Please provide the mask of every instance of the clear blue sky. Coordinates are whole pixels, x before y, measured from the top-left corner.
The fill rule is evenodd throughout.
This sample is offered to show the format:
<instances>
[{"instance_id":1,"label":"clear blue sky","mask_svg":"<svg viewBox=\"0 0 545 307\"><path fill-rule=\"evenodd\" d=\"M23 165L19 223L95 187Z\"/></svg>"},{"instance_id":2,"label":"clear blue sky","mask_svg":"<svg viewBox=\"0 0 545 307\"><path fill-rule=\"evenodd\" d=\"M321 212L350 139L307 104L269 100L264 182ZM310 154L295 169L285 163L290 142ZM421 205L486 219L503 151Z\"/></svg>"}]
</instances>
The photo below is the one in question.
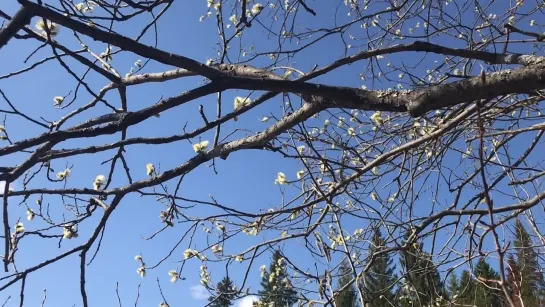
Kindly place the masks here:
<instances>
[{"instance_id":1,"label":"clear blue sky","mask_svg":"<svg viewBox=\"0 0 545 307\"><path fill-rule=\"evenodd\" d=\"M191 288L199 284L198 268L201 263L196 260L188 261L183 275L187 280L171 284L167 272L179 268L183 251L189 247L186 240L175 251L173 256L141 279L136 272L138 264L133 258L140 253L148 265L154 264L168 253L186 229L185 225L178 225L150 241L142 239L162 227L159 217L160 205L152 199L132 195L124 200L108 223L99 254L92 265L87 268L87 292L91 306L116 306L116 281L120 283L120 294L124 306L134 305L137 286L141 283L139 306L157 306L162 300L155 282L158 277L170 306L203 306L205 301L193 298ZM273 154L260 151L247 151L230 155L226 161L216 160L219 175L215 175L211 167L203 165L186 177L181 189L184 197L205 200L211 195L222 204L246 211L266 210L280 205L279 187L273 184L277 172L282 171L293 179L301 166L295 161L283 159ZM196 1L175 1L172 7L159 23L159 48L201 61L216 57L214 49L218 40L215 20L213 16L199 23L199 16L206 14L206 0ZM75 108L60 111L52 107L52 97L67 94L75 86L75 81L55 62L50 62L35 72L0 81L0 87L21 111L53 120ZM47 288L47 306L80 306L79 279L79 257L75 255L30 275L27 280L26 306L39 306L42 299L42 289ZM209 118L215 117L215 95L202 98L129 130L129 136L165 136L181 132L184 124L189 132L203 124L198 112L198 106L202 103ZM145 178L145 163L152 163L160 170L167 170L183 163L194 155L189 141L165 146L134 146L128 149L127 157L136 180ZM97 219L93 218L80 228L80 238L71 241L63 240L61 249L56 248L56 239L27 238L20 248L17 260L20 268L35 264L81 243L89 234ZM169 97L202 84L202 79L193 77L160 84L142 85L128 88L129 109L137 110L156 102L162 97ZM79 156L67 159L55 160L52 165L56 172L74 164L67 187L91 186L94 176L108 173L108 166L99 164L104 160L110 158L113 152L99 154ZM253 131L262 131L268 124L257 119L270 114L279 115L283 102L280 96L240 117L238 122L230 121L221 127L224 132L242 128L229 139L241 137ZM316 63L321 66L341 57L346 51L336 35L316 45L298 56L295 67L308 72ZM330 26L334 23L333 13L339 3L338 19L345 20L347 11L341 1L307 1L317 13L317 18L300 11L299 24ZM12 43L0 51L0 75L26 67L22 60L39 44L29 41ZM367 63L357 63L316 81L324 83L360 87L362 83L358 76ZM267 32L255 22L253 27L246 32L243 41L246 45L255 44L256 51L267 50L275 43L263 39ZM20 125L18 120L8 118L7 126L14 140L41 133L39 126ZM113 66L124 75L139 56L126 52L114 57ZM259 288L259 265L268 264L268 254L259 258L252 267L249 282L253 291ZM258 242L265 237L232 240L225 248L226 253L241 251L253 241ZM81 140L62 144L63 148L74 147L117 140L118 136L109 136L94 140ZM405 57L387 57L382 60L395 64L415 64L424 54L412 54ZM284 251L300 263L308 262L308 268L313 269L313 262L298 253L300 246L293 243ZM123 26L115 29L126 36L134 37L141 27L134 25L148 21L147 17L132 21L133 27ZM19 218L24 219L26 207L12 199L11 210L12 225ZM62 28L58 40L72 49L78 48L70 31ZM223 264L208 263L214 283L219 281L224 274ZM0 303L11 295L9 306L14 306L18 298L18 287L0 293ZM224 96L224 114L232 110L233 97L247 93L231 91ZM230 273L235 280L240 280L247 264L233 263ZM95 91L107 84L103 77L93 75L87 80ZM397 73L390 77L395 81L382 84L365 83L368 88L383 89L396 86ZM418 74L434 66L433 59L441 61L441 57L428 55L426 63L419 67ZM19 6L12 1L0 5L1 9L13 16ZM171 68L153 62L145 67L144 72L155 72ZM60 199L46 198L53 212L62 212ZM205 215L210 209L203 204L187 211L194 215ZM51 54L50 48L46 47L33 56L29 64ZM80 90L75 105L79 106L89 101L90 95ZM23 156L2 158L1 166L19 163ZM366 47L366 42L355 42L347 54L352 54ZM27 231L44 226L40 221L28 222L24 220ZM104 51L105 45L86 40L96 53ZM458 42L441 37L437 42L447 44L452 47L463 46ZM205 237L199 227L195 246L202 248ZM85 116L100 115L109 111L105 108L98 108ZM271 63L264 57L251 64L261 66ZM365 226L359 221L352 221L350 231ZM324 118L310 120L309 125L320 126ZM114 183L121 185L127 183L121 174ZM210 131L201 137L212 141L214 131ZM38 187L46 182L37 180L31 187ZM28 200L29 206L35 206L35 197ZM152 37L148 34L143 41L150 44ZM117 102L114 92L106 97ZM172 191L176 183L170 181L169 186ZM262 18L266 24L271 16ZM428 214L429 209L425 208L421 213ZM405 30L415 25L406 24ZM506 198L504 205L512 202ZM238 43L231 47L236 50Z\"/></svg>"}]
</instances>

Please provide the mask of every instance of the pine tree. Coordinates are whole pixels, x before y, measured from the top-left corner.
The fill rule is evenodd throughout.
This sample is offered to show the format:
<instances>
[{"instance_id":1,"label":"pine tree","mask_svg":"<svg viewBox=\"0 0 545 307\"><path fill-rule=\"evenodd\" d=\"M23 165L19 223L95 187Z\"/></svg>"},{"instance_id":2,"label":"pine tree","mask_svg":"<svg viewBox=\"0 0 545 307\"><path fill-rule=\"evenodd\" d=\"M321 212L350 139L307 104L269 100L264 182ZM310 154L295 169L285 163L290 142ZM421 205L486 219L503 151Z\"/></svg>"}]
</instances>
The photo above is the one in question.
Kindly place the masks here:
<instances>
[{"instance_id":1,"label":"pine tree","mask_svg":"<svg viewBox=\"0 0 545 307\"><path fill-rule=\"evenodd\" d=\"M215 307L228 307L232 305L232 300L235 296L235 287L231 279L226 275L217 285L216 291L217 295L215 296L210 296L208 300L211 304L208 306Z\"/></svg>"},{"instance_id":2,"label":"pine tree","mask_svg":"<svg viewBox=\"0 0 545 307\"><path fill-rule=\"evenodd\" d=\"M336 307L357 307L357 297L354 285L352 285L342 291L335 299ZM347 261L343 261L339 269L338 289L342 288L349 282L353 279L352 270L351 270Z\"/></svg>"},{"instance_id":3,"label":"pine tree","mask_svg":"<svg viewBox=\"0 0 545 307\"><path fill-rule=\"evenodd\" d=\"M506 269L507 286L512 300L516 307L522 307L522 304L520 300L520 290L521 278L520 273L518 269L517 263L512 253L508 257Z\"/></svg>"},{"instance_id":4,"label":"pine tree","mask_svg":"<svg viewBox=\"0 0 545 307\"><path fill-rule=\"evenodd\" d=\"M276 250L273 254L272 260L268 270L263 271L261 284L262 288L258 293L260 297L260 302L255 305L277 307L291 307L297 300L296 292L292 287L291 283L288 277L285 261L280 251Z\"/></svg>"},{"instance_id":5,"label":"pine tree","mask_svg":"<svg viewBox=\"0 0 545 307\"><path fill-rule=\"evenodd\" d=\"M365 276L365 283L362 285L362 289L365 296L365 300L369 306L378 307L382 307L391 306L395 296L392 290L392 285L396 282L397 278L394 273L395 269L395 266L389 254L381 254L373 260L373 262ZM373 246L370 252L372 254L381 251L385 246L385 240L382 236L379 228L376 228L374 233L372 242Z\"/></svg>"},{"instance_id":6,"label":"pine tree","mask_svg":"<svg viewBox=\"0 0 545 307\"><path fill-rule=\"evenodd\" d=\"M431 256L423 251L423 243L415 243L407 249L402 252L400 256L400 263L404 273L406 285L403 290L403 298L400 302L402 306L414 306L412 307L435 305L436 299L443 298L447 298L439 272L432 262Z\"/></svg>"},{"instance_id":7,"label":"pine tree","mask_svg":"<svg viewBox=\"0 0 545 307\"><path fill-rule=\"evenodd\" d=\"M472 307L475 299L475 283L472 277L470 271L464 270L461 274L458 284L458 296L455 301L456 305L463 306L467 305Z\"/></svg>"},{"instance_id":8,"label":"pine tree","mask_svg":"<svg viewBox=\"0 0 545 307\"><path fill-rule=\"evenodd\" d=\"M479 278L480 281L475 280L468 270L464 270L458 282L457 295L454 301L456 306L468 306L491 307L496 307L505 306L503 293L494 281L499 280L499 274L486 262L484 258L480 258L474 268L474 276Z\"/></svg>"},{"instance_id":9,"label":"pine tree","mask_svg":"<svg viewBox=\"0 0 545 307\"><path fill-rule=\"evenodd\" d=\"M498 288L496 283L492 282L485 282L485 284L475 281L475 298L474 305L481 307L493 307L502 306L503 302L501 298L504 294ZM499 280L499 274L486 262L484 258L481 258L478 262L474 269L474 275L482 280Z\"/></svg>"},{"instance_id":10,"label":"pine tree","mask_svg":"<svg viewBox=\"0 0 545 307\"><path fill-rule=\"evenodd\" d=\"M447 291L449 295L451 301L455 301L457 298L459 294L459 287L458 280L457 276L455 272L452 272L450 275L447 288Z\"/></svg>"},{"instance_id":11,"label":"pine tree","mask_svg":"<svg viewBox=\"0 0 545 307\"><path fill-rule=\"evenodd\" d=\"M525 306L543 306L545 303L545 281L543 275L540 270L540 266L538 262L537 251L533 248L533 244L529 235L521 221L517 219L515 227L515 236L514 246L516 247L517 253L516 269L520 275L519 281L520 279L519 291Z\"/></svg>"}]
</instances>

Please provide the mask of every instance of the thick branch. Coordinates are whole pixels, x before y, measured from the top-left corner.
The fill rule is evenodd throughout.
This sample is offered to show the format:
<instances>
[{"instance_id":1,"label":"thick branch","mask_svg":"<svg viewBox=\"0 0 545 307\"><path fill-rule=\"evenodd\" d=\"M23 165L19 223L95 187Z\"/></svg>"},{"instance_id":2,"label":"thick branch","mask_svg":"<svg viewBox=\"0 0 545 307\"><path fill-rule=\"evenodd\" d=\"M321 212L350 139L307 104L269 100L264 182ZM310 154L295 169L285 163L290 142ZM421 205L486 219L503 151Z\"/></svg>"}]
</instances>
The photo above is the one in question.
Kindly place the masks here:
<instances>
[{"instance_id":1,"label":"thick branch","mask_svg":"<svg viewBox=\"0 0 545 307\"><path fill-rule=\"evenodd\" d=\"M460 103L473 101L481 99L492 99L501 95L513 94L530 93L545 88L545 62L537 65L510 70L506 70L489 74L486 75L486 83L483 84L481 76L443 85L435 86L409 94L409 103L407 107L412 116L420 116L429 111L455 105Z\"/></svg>"},{"instance_id":2,"label":"thick branch","mask_svg":"<svg viewBox=\"0 0 545 307\"><path fill-rule=\"evenodd\" d=\"M545 88L545 61L535 65L497 72L486 75L486 83L483 84L481 76L471 78L443 85L432 86L416 91L370 91L354 88L342 87L308 83L297 81L233 77L228 83L228 88L235 88L253 90L266 90L276 92L288 92L307 95L311 96L309 102L315 102L324 103L326 108L348 108L366 110L379 110L399 112L409 111L412 116L417 117L422 115L429 111L451 106L480 99L492 99L500 95L528 93Z\"/></svg>"},{"instance_id":3,"label":"thick branch","mask_svg":"<svg viewBox=\"0 0 545 307\"><path fill-rule=\"evenodd\" d=\"M95 39L118 47L124 50L130 51L147 58L153 59L162 63L186 69L208 78L213 79L217 78L219 74L217 70L191 59L142 44L134 40L124 36L94 28L39 5L26 0L21 0L22 5L34 14L50 20L75 31L86 35Z\"/></svg>"},{"instance_id":4,"label":"thick branch","mask_svg":"<svg viewBox=\"0 0 545 307\"><path fill-rule=\"evenodd\" d=\"M505 70L487 75L487 81L484 85L480 76L443 85L434 86L416 91L387 92L381 91L368 91L354 88L330 86L297 81L262 79L263 75L259 75L254 78L245 78L231 75L219 84L212 83L176 97L164 100L150 107L134 113L105 115L104 118L116 117L106 121L115 121L103 127L82 129L89 126L88 122L65 131L58 131L20 142L0 149L0 155L6 155L51 140L64 140L72 138L87 137L116 133L122 129L140 122L153 115L197 98L223 89L234 88L253 90L267 90L273 92L288 92L307 95L305 99L312 103L319 104L325 109L330 108L348 108L366 110L378 110L400 112L409 111L412 116L418 117L429 111L451 106L480 99L491 99L501 95L523 93L527 93L545 88L545 63L528 67L524 67L513 70ZM101 123L101 117L93 120L95 124Z\"/></svg>"},{"instance_id":5,"label":"thick branch","mask_svg":"<svg viewBox=\"0 0 545 307\"><path fill-rule=\"evenodd\" d=\"M0 49L5 46L14 35L22 28L29 23L32 16L27 8L22 7L9 22L5 28L0 31ZM7 15L4 15L2 11L2 15L7 18Z\"/></svg>"}]
</instances>

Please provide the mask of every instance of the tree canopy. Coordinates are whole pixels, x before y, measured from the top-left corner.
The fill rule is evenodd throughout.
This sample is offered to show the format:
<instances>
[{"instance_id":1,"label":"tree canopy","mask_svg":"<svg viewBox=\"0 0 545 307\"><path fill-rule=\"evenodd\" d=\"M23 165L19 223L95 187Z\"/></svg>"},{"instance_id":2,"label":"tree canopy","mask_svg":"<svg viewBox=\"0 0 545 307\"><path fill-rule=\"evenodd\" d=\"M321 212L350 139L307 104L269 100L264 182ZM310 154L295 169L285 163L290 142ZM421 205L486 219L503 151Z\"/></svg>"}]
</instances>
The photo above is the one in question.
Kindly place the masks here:
<instances>
[{"instance_id":1,"label":"tree canopy","mask_svg":"<svg viewBox=\"0 0 545 307\"><path fill-rule=\"evenodd\" d=\"M337 290L339 293L335 300L335 306L340 307L357 307L357 293L355 289L355 285L350 283L353 277L352 272L349 265L347 260L341 263L338 274L339 275L338 280Z\"/></svg>"},{"instance_id":2,"label":"tree canopy","mask_svg":"<svg viewBox=\"0 0 545 307\"><path fill-rule=\"evenodd\" d=\"M179 0L21 0L0 2L0 198L2 202L0 305L103 306L120 305L201 306L226 292L216 285L229 275L229 301L261 304L331 306L339 299L338 281L341 274L343 287L353 289L359 306L388 301L401 306L447 305L470 294L492 304L539 306L545 299L545 283L542 272L545 157L543 100L545 96L544 1L362 0L323 1L307 0ZM453 271L461 278L446 280Z\"/></svg>"},{"instance_id":3,"label":"tree canopy","mask_svg":"<svg viewBox=\"0 0 545 307\"><path fill-rule=\"evenodd\" d=\"M254 306L259 307L266 307L270 306L281 307L291 307L297 300L296 296L297 292L294 290L286 268L286 262L279 250L275 250L272 256L271 262L267 270L266 265L260 268L262 277L261 284L262 288L259 292L259 300L254 303Z\"/></svg>"},{"instance_id":4,"label":"tree canopy","mask_svg":"<svg viewBox=\"0 0 545 307\"><path fill-rule=\"evenodd\" d=\"M217 295L209 296L208 301L210 302L209 307L228 307L233 305L232 299L235 297L236 287L228 276L225 276L217 285L215 291Z\"/></svg>"}]
</instances>

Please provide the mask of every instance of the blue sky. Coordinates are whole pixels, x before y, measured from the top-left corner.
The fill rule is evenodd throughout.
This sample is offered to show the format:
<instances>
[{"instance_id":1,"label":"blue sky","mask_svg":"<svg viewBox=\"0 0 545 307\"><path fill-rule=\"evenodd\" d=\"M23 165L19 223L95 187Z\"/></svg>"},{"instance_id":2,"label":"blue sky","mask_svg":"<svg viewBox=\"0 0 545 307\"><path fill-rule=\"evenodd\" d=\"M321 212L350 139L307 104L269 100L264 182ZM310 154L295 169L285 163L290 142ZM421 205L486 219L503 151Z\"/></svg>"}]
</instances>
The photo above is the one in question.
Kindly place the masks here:
<instances>
[{"instance_id":1,"label":"blue sky","mask_svg":"<svg viewBox=\"0 0 545 307\"><path fill-rule=\"evenodd\" d=\"M188 279L170 284L167 271L180 268L184 248L199 246L205 236L199 234L197 242L189 247L186 241L173 253L177 256L168 259L142 279L136 273L139 264L132 258L140 253L147 265L154 264L166 255L183 234L184 225L179 225L151 240L143 239L161 228L159 212L162 208L154 199L132 195L124 199L108 223L100 251L93 264L87 268L87 292L91 306L114 305L117 301L115 289L118 282L123 306L133 304L140 283L140 306L158 305L162 300L157 287L157 277L170 306L202 306L207 295L199 285L198 260L188 261L183 276ZM282 171L292 178L301 167L296 161L281 158L277 155L260 151L248 151L230 155L226 161L216 160L217 176L209 164L201 166L186 177L182 186L182 196L193 199L208 200L210 194L222 204L246 211L258 211L281 206L279 186L273 184L277 172ZM199 23L199 16L206 14L206 1L176 1L159 24L159 48L204 62L216 56L214 48L218 39L214 16ZM72 91L76 82L55 61L41 66L35 72L0 81L0 87L21 111L53 120L73 109L59 110L52 107L52 98ZM26 306L38 306L42 299L42 289L47 288L47 306L80 306L78 256L74 255L32 275L27 279ZM215 117L215 94L170 111L129 130L129 136L164 136L182 132L184 125L189 132L203 124L198 112L198 105L203 104L208 118ZM194 155L189 141L163 146L133 146L127 150L127 158L135 180L145 179L145 163L153 163L159 171L170 169L183 163ZM142 85L128 89L129 109L136 110L202 84L202 78L193 77L160 84ZM90 186L95 176L108 173L108 166L100 163L112 156L112 152L54 160L52 166L56 172L73 165L67 186ZM19 267L33 265L81 243L90 233L94 217L80 231L80 239L62 242L62 248L56 249L56 239L26 238L17 259ZM304 51L291 64L306 72L316 64L320 66L330 63L347 53L353 54L365 47L365 42L355 42L350 50L343 48L340 39L336 36L327 39ZM258 120L264 116L281 114L283 99L279 96L221 127L223 132L242 128L231 136L230 140L263 130L269 125ZM301 11L299 23L312 27L333 25L332 12L340 5L337 15L341 20L348 18L345 6L334 1L308 2L317 13L317 18ZM22 62L38 44L30 41L12 43L0 51L0 75L26 67ZM362 85L359 75L368 63L359 63L341 69L330 76L319 77L315 82L358 87ZM253 27L246 32L242 40L245 45L255 44L256 51L268 50L275 44L274 40L263 40L267 32L255 22ZM21 125L19 120L9 118L6 125L15 140L43 133L38 126ZM127 51L114 58L113 64L123 75L139 57ZM253 290L259 289L259 265L268 263L269 253L259 257L250 270L249 284ZM127 36L134 37L148 17L142 17L115 29ZM76 147L118 140L118 136L106 136L96 140L87 139L63 143L62 148ZM253 242L258 242L266 238L260 237L233 240L225 248L227 253L240 251ZM297 251L301 245L290 243L283 252L312 269L314 263ZM424 54L412 54L403 57L387 56L385 60L395 65L416 64ZM69 30L62 29L57 40L74 49L79 48ZM11 213L12 223L25 216L26 207L13 200ZM224 95L224 114L231 111L233 98L238 95L245 96L247 92L230 91ZM386 89L399 83L396 71L391 82L378 83L364 82L368 88ZM214 283L224 276L224 266L210 263L209 267ZM229 271L238 281L246 270L246 264L234 263ZM95 91L108 83L101 76L93 75L87 79ZM433 59L442 60L439 56L428 55L417 74L434 67ZM11 303L15 303L19 289L15 287L0 294L0 303L11 295ZM53 213L61 214L60 199L45 198ZM2 166L20 163L24 155L2 157ZM13 16L18 7L13 1L0 5L1 9ZM142 71L155 72L171 68L151 62ZM90 95L80 90L75 105L79 106L90 100ZM197 205L189 214L203 215L211 210L204 205ZM86 43L98 53L106 49L103 44L84 39ZM51 49L45 48L32 57L30 63L49 55ZM263 67L273 63L266 57L261 57L250 64ZM441 38L435 43L445 43L452 47L462 46L457 40ZM108 109L101 107L85 114L89 117L107 113ZM24 224L28 231L41 227L37 221ZM309 120L309 126L321 126L323 118ZM126 185L126 179L121 175L114 180L115 185ZM201 137L212 141L215 131L208 131ZM351 230L362 227L359 221L350 221ZM39 178L30 187L50 184ZM35 198L30 198L27 205L35 207ZM147 34L143 41L150 44L152 36ZM67 124L71 126L84 118L79 117ZM114 92L106 97L117 102ZM235 42L231 54L237 55ZM168 182L170 189L174 188L175 182ZM296 43L284 45L295 49ZM260 93L252 93L252 97L258 97ZM506 205L513 202L505 198ZM294 194L288 188L287 195ZM21 188L16 181L15 189ZM408 24L403 29L414 27Z\"/></svg>"}]
</instances>

